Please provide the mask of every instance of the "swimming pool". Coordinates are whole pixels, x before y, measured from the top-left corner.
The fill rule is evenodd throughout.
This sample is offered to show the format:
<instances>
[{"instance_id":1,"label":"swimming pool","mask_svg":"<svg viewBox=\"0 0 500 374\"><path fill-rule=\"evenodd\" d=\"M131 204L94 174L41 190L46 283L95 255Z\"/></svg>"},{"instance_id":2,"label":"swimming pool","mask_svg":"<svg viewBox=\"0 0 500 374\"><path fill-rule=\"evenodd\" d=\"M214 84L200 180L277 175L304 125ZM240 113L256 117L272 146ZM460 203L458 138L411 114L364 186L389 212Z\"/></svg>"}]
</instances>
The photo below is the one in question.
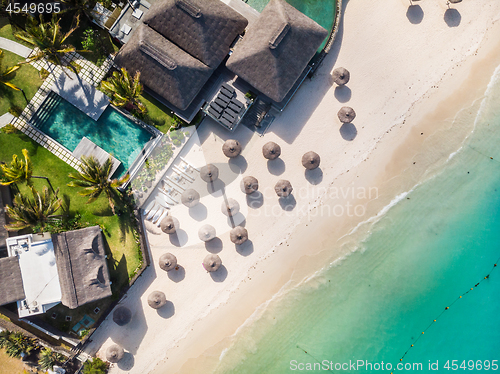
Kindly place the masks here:
<instances>
[{"instance_id":1,"label":"swimming pool","mask_svg":"<svg viewBox=\"0 0 500 374\"><path fill-rule=\"evenodd\" d=\"M73 152L82 139L86 137L117 159L122 163L113 175L121 176L128 170L153 135L145 129L141 127L109 105L96 122L77 108L56 94L51 94L40 108L33 125L69 150Z\"/></svg>"},{"instance_id":2,"label":"swimming pool","mask_svg":"<svg viewBox=\"0 0 500 374\"><path fill-rule=\"evenodd\" d=\"M336 0L285 0L291 5L301 12L308 16L327 30L331 32L334 23L336 6ZM270 0L246 0L247 4L261 13ZM326 39L319 49L320 50L325 46Z\"/></svg>"}]
</instances>

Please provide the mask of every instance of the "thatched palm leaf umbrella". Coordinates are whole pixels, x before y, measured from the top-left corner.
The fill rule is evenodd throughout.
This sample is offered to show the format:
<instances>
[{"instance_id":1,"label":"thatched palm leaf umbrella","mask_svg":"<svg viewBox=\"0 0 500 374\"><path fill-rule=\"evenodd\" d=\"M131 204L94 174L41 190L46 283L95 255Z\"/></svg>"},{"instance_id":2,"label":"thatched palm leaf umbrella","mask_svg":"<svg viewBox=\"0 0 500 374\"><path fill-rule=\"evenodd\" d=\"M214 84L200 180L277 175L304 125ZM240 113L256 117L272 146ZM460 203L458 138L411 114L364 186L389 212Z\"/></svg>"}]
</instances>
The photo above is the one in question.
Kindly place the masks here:
<instances>
[{"instance_id":1,"label":"thatched palm leaf umbrella","mask_svg":"<svg viewBox=\"0 0 500 374\"><path fill-rule=\"evenodd\" d=\"M187 189L182 193L181 197L181 201L185 206L189 207L193 207L199 203L200 197L199 193L196 190L192 189Z\"/></svg>"},{"instance_id":2,"label":"thatched palm leaf umbrella","mask_svg":"<svg viewBox=\"0 0 500 374\"><path fill-rule=\"evenodd\" d=\"M123 306L119 306L114 310L113 315L113 320L117 325L122 326L123 326L129 323L132 317L132 315L131 311L127 308Z\"/></svg>"},{"instance_id":3,"label":"thatched palm leaf umbrella","mask_svg":"<svg viewBox=\"0 0 500 374\"><path fill-rule=\"evenodd\" d=\"M201 179L208 183L216 181L218 179L219 171L217 167L215 165L211 164L207 164L200 169L200 175Z\"/></svg>"},{"instance_id":4,"label":"thatched palm leaf umbrella","mask_svg":"<svg viewBox=\"0 0 500 374\"><path fill-rule=\"evenodd\" d=\"M231 217L239 213L240 207L239 203L234 199L232 198L228 198L227 203L224 201L222 202L221 209L222 213L226 215L227 216Z\"/></svg>"},{"instance_id":5,"label":"thatched palm leaf umbrella","mask_svg":"<svg viewBox=\"0 0 500 374\"><path fill-rule=\"evenodd\" d=\"M320 164L320 156L316 153L312 151L305 153L302 158L302 164L306 169L311 170L316 169Z\"/></svg>"},{"instance_id":6,"label":"thatched palm leaf umbrella","mask_svg":"<svg viewBox=\"0 0 500 374\"><path fill-rule=\"evenodd\" d=\"M275 187L275 191L279 197L287 197L292 193L293 189L291 183L287 180L280 180L276 183Z\"/></svg>"},{"instance_id":7,"label":"thatched palm leaf umbrella","mask_svg":"<svg viewBox=\"0 0 500 374\"><path fill-rule=\"evenodd\" d=\"M335 83L340 86L344 85L348 83L350 78L350 74L348 70L342 67L339 67L334 70L332 74L332 77Z\"/></svg>"},{"instance_id":8,"label":"thatched palm leaf umbrella","mask_svg":"<svg viewBox=\"0 0 500 374\"><path fill-rule=\"evenodd\" d=\"M169 215L168 215L160 222L160 227L163 232L167 234L173 234L175 233L177 228L179 228L179 221L175 218Z\"/></svg>"},{"instance_id":9,"label":"thatched palm leaf umbrella","mask_svg":"<svg viewBox=\"0 0 500 374\"><path fill-rule=\"evenodd\" d=\"M258 181L255 177L251 176L247 176L242 179L242 181L240 185L242 192L243 192L247 194L251 194L256 191L258 190L259 184L258 186Z\"/></svg>"},{"instance_id":10,"label":"thatched palm leaf umbrella","mask_svg":"<svg viewBox=\"0 0 500 374\"><path fill-rule=\"evenodd\" d=\"M356 116L356 114L354 110L350 107L343 107L339 110L338 115L338 117L341 122L344 123L349 123L353 121Z\"/></svg>"},{"instance_id":11,"label":"thatched palm leaf umbrella","mask_svg":"<svg viewBox=\"0 0 500 374\"><path fill-rule=\"evenodd\" d=\"M166 297L164 293L160 291L153 291L148 297L148 304L151 308L155 309L159 309L160 308L166 304Z\"/></svg>"},{"instance_id":12,"label":"thatched palm leaf umbrella","mask_svg":"<svg viewBox=\"0 0 500 374\"><path fill-rule=\"evenodd\" d=\"M205 258L203 262L203 265L206 271L211 272L213 272L217 271L222 264L220 257L218 255L210 254L205 257Z\"/></svg>"},{"instance_id":13,"label":"thatched palm leaf umbrella","mask_svg":"<svg viewBox=\"0 0 500 374\"><path fill-rule=\"evenodd\" d=\"M229 158L234 158L240 155L242 148L240 144L237 140L232 139L228 139L224 144L222 148L224 155Z\"/></svg>"},{"instance_id":14,"label":"thatched palm leaf umbrella","mask_svg":"<svg viewBox=\"0 0 500 374\"><path fill-rule=\"evenodd\" d=\"M120 361L123 357L124 355L124 351L122 347L116 344L114 344L107 348L106 353L106 360L110 362L111 363L116 363Z\"/></svg>"},{"instance_id":15,"label":"thatched palm leaf umbrella","mask_svg":"<svg viewBox=\"0 0 500 374\"><path fill-rule=\"evenodd\" d=\"M273 142L269 142L264 145L262 149L263 155L266 159L273 160L279 157L281 153L281 149L279 145L277 143Z\"/></svg>"},{"instance_id":16,"label":"thatched palm leaf umbrella","mask_svg":"<svg viewBox=\"0 0 500 374\"><path fill-rule=\"evenodd\" d=\"M206 224L199 229L198 234L201 241L207 242L215 238L216 234L215 228L213 226Z\"/></svg>"},{"instance_id":17,"label":"thatched palm leaf umbrella","mask_svg":"<svg viewBox=\"0 0 500 374\"><path fill-rule=\"evenodd\" d=\"M448 2L454 4L459 3L463 0L448 0Z\"/></svg>"},{"instance_id":18,"label":"thatched palm leaf umbrella","mask_svg":"<svg viewBox=\"0 0 500 374\"><path fill-rule=\"evenodd\" d=\"M159 265L162 270L167 271L173 270L177 265L177 260L175 256L173 254L169 253L164 253L159 259Z\"/></svg>"},{"instance_id":19,"label":"thatched palm leaf umbrella","mask_svg":"<svg viewBox=\"0 0 500 374\"><path fill-rule=\"evenodd\" d=\"M241 226L237 226L230 231L230 240L235 244L239 245L247 241L248 239L248 232L245 228Z\"/></svg>"}]
</instances>

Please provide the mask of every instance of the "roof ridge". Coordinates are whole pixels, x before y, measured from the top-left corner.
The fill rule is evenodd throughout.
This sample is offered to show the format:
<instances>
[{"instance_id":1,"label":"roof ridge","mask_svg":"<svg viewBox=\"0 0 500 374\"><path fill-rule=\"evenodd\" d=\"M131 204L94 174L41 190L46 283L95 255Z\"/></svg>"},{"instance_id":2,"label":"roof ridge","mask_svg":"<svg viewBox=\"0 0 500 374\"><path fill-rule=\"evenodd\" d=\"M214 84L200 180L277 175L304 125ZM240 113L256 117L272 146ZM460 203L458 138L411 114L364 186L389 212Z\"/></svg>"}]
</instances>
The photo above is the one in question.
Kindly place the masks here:
<instances>
[{"instance_id":1,"label":"roof ridge","mask_svg":"<svg viewBox=\"0 0 500 374\"><path fill-rule=\"evenodd\" d=\"M73 286L72 290L74 290L74 293L76 301L76 305L78 305L78 296L76 290L76 285L74 279L73 268L71 258L71 253L69 249L66 232L65 232L63 233L62 233L64 238L65 248L66 251L68 256L69 268L71 277L71 281Z\"/></svg>"},{"instance_id":2,"label":"roof ridge","mask_svg":"<svg viewBox=\"0 0 500 374\"><path fill-rule=\"evenodd\" d=\"M187 0L175 0L175 2L176 6L184 11L194 18L199 18L203 15L201 9Z\"/></svg>"}]
</instances>

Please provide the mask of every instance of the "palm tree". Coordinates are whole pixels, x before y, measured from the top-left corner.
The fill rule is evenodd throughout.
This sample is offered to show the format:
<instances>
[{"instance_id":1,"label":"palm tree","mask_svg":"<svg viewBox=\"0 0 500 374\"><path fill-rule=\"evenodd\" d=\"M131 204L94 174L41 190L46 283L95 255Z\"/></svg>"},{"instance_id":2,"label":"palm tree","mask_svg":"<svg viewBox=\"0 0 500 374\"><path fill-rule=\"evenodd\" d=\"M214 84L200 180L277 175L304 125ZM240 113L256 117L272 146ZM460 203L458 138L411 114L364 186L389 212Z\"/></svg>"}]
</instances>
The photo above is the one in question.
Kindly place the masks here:
<instances>
[{"instance_id":1,"label":"palm tree","mask_svg":"<svg viewBox=\"0 0 500 374\"><path fill-rule=\"evenodd\" d=\"M29 355L30 352L39 347L35 339L27 336L20 332L9 332L4 344L4 348L6 349L6 353L11 357L18 358L25 355Z\"/></svg>"},{"instance_id":2,"label":"palm tree","mask_svg":"<svg viewBox=\"0 0 500 374\"><path fill-rule=\"evenodd\" d=\"M5 209L12 223L5 225L6 230L17 231L29 227L40 226L40 231L43 232L46 224L61 219L61 215L54 215L62 205L62 199L57 197L58 189L55 194L51 196L47 187L43 187L42 194L38 193L33 186L28 186L33 196L33 200L19 193L14 197L14 202L13 206L6 205Z\"/></svg>"},{"instance_id":3,"label":"palm tree","mask_svg":"<svg viewBox=\"0 0 500 374\"><path fill-rule=\"evenodd\" d=\"M20 65L16 65L11 67L6 67L5 69L2 65L3 56L3 52L4 51L0 50L0 84L2 84L8 87L17 91L18 91L22 90L16 86L8 81L10 75L20 68Z\"/></svg>"},{"instance_id":4,"label":"palm tree","mask_svg":"<svg viewBox=\"0 0 500 374\"><path fill-rule=\"evenodd\" d=\"M91 360L87 360L84 364L83 369L83 374L104 374L106 373L108 368L108 364L99 358L93 358L91 362Z\"/></svg>"},{"instance_id":5,"label":"palm tree","mask_svg":"<svg viewBox=\"0 0 500 374\"><path fill-rule=\"evenodd\" d=\"M11 331L7 330L4 330L0 331L0 348L5 348L9 341L9 337L11 333Z\"/></svg>"},{"instance_id":6,"label":"palm tree","mask_svg":"<svg viewBox=\"0 0 500 374\"><path fill-rule=\"evenodd\" d=\"M60 364L65 361L65 357L61 354L56 352L49 348L44 348L40 353L40 358L38 362L38 363L44 371L53 370L53 366L56 365Z\"/></svg>"},{"instance_id":7,"label":"palm tree","mask_svg":"<svg viewBox=\"0 0 500 374\"><path fill-rule=\"evenodd\" d=\"M0 169L2 176L0 179L0 185L12 185L25 182L27 185L31 186L32 184L31 178L36 178L45 179L48 183L53 193L57 196L48 178L43 176L34 176L32 163L27 149L23 149L22 153L24 157L24 160L19 159L15 153L13 156L10 165L6 164L0 164Z\"/></svg>"},{"instance_id":8,"label":"palm tree","mask_svg":"<svg viewBox=\"0 0 500 374\"><path fill-rule=\"evenodd\" d=\"M124 107L128 110L137 110L141 113L145 113L147 108L141 103L139 98L143 90L143 86L140 82L140 73L138 70L132 79L129 73L125 68L121 68L120 72L115 71L111 77L101 83L101 87L106 94L112 98L112 104L120 107Z\"/></svg>"},{"instance_id":9,"label":"palm tree","mask_svg":"<svg viewBox=\"0 0 500 374\"><path fill-rule=\"evenodd\" d=\"M129 174L127 174L118 180L118 179L111 180L111 173L113 165L111 157L110 157L101 165L97 159L92 156L88 157L81 156L81 170L78 174L70 172L69 177L74 180L67 184L71 187L83 187L84 189L77 194L90 197L86 204L94 202L102 193L105 193L108 199L113 214L115 214L115 208L114 199L119 196L118 188L122 186L129 178Z\"/></svg>"},{"instance_id":10,"label":"palm tree","mask_svg":"<svg viewBox=\"0 0 500 374\"><path fill-rule=\"evenodd\" d=\"M16 32L13 36L28 43L34 48L38 48L36 54L30 57L28 62L45 59L59 66L67 66L77 74L76 68L71 65L64 65L61 58L67 53L76 51L75 47L65 43L69 36L78 28L79 22L79 17L76 17L74 25L66 34L62 34L59 22L59 18L54 14L50 22L43 23L42 15L40 15L40 21L38 24L34 18L28 17L26 23L26 31Z\"/></svg>"},{"instance_id":11,"label":"palm tree","mask_svg":"<svg viewBox=\"0 0 500 374\"><path fill-rule=\"evenodd\" d=\"M95 0L60 0L69 7L61 11L64 13L69 12L73 13L75 19L83 14L89 21L93 21L95 11L92 9L95 4Z\"/></svg>"}]
</instances>

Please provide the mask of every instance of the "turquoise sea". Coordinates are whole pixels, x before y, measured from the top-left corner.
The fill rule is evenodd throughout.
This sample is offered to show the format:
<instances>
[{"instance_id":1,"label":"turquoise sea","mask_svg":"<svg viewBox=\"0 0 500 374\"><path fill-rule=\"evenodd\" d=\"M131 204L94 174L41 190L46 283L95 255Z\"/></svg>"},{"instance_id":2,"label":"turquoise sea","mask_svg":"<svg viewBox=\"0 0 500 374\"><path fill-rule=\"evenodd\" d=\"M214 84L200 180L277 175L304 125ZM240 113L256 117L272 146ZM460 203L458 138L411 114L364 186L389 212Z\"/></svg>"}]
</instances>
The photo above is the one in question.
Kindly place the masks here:
<instances>
[{"instance_id":1,"label":"turquoise sea","mask_svg":"<svg viewBox=\"0 0 500 374\"><path fill-rule=\"evenodd\" d=\"M457 153L431 178L421 183L389 210L370 230L370 235L360 241L358 250L339 263L319 271L316 276L271 303L260 317L240 330L231 346L224 353L215 373L274 373L312 372L305 363L316 364L316 372L326 371L327 365L318 365L325 359L331 372L398 372L396 365L407 350L411 348L402 362L410 364L408 372L500 372L500 266L493 269L500 256L500 67L491 82L475 121L475 129ZM372 363L372 367L337 366L358 361ZM491 276L475 287L490 272ZM470 292L456 299L471 288ZM376 366L384 361L384 367Z\"/></svg>"}]
</instances>

